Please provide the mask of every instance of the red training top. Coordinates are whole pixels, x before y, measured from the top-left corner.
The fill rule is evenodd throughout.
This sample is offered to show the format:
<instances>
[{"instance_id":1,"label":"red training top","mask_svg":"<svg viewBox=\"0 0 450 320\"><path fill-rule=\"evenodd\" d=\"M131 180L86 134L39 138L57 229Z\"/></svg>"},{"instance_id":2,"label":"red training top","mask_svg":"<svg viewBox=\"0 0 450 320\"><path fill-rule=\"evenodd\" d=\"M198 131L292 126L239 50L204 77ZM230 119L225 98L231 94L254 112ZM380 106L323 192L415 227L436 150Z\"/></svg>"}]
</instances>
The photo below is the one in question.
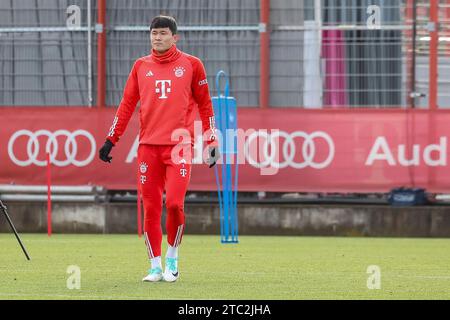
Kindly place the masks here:
<instances>
[{"instance_id":1,"label":"red training top","mask_svg":"<svg viewBox=\"0 0 450 320\"><path fill-rule=\"evenodd\" d=\"M139 144L168 145L174 145L179 143L179 138L173 139L171 134L178 128L190 135L190 143L194 143L194 132L195 106L197 105L201 117L203 133L208 132L207 142L208 144L215 140L215 132L214 115L204 66L199 58L187 54L179 50L173 45L165 54L159 55L152 49L152 54L137 59L134 64L126 83L122 99L107 137L113 144L117 143L124 132L139 100L141 103L139 113L140 123Z\"/></svg>"}]
</instances>

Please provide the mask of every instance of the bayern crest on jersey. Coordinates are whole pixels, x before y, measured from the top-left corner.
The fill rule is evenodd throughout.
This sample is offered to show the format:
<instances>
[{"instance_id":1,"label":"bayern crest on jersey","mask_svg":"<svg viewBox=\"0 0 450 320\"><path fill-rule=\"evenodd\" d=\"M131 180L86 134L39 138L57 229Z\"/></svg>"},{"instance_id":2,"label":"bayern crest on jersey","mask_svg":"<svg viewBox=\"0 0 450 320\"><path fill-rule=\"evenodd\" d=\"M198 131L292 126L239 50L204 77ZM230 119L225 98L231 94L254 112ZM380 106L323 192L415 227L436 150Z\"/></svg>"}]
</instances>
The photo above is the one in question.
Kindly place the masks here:
<instances>
[{"instance_id":1,"label":"bayern crest on jersey","mask_svg":"<svg viewBox=\"0 0 450 320\"><path fill-rule=\"evenodd\" d=\"M139 168L140 168L140 172L143 174L145 174L147 172L148 166L145 162L141 162Z\"/></svg>"},{"instance_id":2,"label":"bayern crest on jersey","mask_svg":"<svg viewBox=\"0 0 450 320\"><path fill-rule=\"evenodd\" d=\"M176 77L182 77L185 71L186 71L183 67L179 66L173 69Z\"/></svg>"}]
</instances>

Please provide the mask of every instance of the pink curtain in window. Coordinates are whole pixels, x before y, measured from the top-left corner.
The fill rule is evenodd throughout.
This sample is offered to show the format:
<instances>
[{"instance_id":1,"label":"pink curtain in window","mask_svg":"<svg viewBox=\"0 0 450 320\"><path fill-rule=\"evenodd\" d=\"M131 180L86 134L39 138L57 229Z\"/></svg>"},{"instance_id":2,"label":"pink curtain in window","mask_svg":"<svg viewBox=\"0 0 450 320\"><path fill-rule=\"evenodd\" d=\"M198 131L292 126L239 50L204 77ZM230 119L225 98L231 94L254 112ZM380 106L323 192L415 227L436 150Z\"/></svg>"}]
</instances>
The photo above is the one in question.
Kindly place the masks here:
<instances>
[{"instance_id":1,"label":"pink curtain in window","mask_svg":"<svg viewBox=\"0 0 450 320\"><path fill-rule=\"evenodd\" d=\"M324 105L333 107L344 106L348 105L346 87L345 49L344 35L342 30L324 30L322 34L322 56L325 62L325 74L324 95Z\"/></svg>"}]
</instances>

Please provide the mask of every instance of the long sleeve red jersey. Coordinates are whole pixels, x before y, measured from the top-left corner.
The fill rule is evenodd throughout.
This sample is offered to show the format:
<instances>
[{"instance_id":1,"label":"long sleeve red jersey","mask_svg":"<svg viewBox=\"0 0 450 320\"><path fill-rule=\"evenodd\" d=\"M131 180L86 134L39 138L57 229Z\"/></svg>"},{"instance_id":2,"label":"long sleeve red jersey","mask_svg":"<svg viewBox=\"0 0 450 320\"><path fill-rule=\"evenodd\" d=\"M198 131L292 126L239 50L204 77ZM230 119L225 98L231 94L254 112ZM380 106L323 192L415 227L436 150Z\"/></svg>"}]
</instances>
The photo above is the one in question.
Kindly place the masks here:
<instances>
[{"instance_id":1,"label":"long sleeve red jersey","mask_svg":"<svg viewBox=\"0 0 450 320\"><path fill-rule=\"evenodd\" d=\"M107 137L113 144L117 143L124 132L139 100L140 102L139 116L140 120L140 144L167 145L176 145L178 141L172 141L172 133L177 129L186 129L189 133L193 144L194 138L194 131L195 107L198 106L202 125L203 133L209 131L207 142L210 143L215 140L215 134L214 115L204 66L199 58L187 54L179 50L173 45L164 55L157 55L154 51L149 55L137 59L133 66L126 83L122 99Z\"/></svg>"}]
</instances>

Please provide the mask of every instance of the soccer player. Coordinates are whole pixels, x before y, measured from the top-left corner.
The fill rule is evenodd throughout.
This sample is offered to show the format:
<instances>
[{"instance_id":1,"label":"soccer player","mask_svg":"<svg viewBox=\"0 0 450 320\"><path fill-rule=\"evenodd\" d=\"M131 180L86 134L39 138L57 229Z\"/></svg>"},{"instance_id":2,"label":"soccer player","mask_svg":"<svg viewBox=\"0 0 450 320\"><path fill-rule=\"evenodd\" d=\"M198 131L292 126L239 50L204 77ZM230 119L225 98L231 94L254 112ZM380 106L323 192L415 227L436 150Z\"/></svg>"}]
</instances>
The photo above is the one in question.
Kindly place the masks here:
<instances>
[{"instance_id":1,"label":"soccer player","mask_svg":"<svg viewBox=\"0 0 450 320\"><path fill-rule=\"evenodd\" d=\"M160 15L153 19L150 26L151 54L140 58L135 61L126 83L122 99L105 142L99 152L100 159L106 162L111 162L110 152L124 132L139 100L140 102L139 118L140 122L138 156L141 193L142 193L145 214L144 235L151 266L147 276L142 280L153 282L163 280L172 282L179 278L178 263L178 251L183 235L185 223L184 200L190 178L192 155L195 111L198 107L202 124L203 135L206 139L208 155L206 161L211 168L220 157L216 139L214 123L214 115L204 66L199 58L185 53L176 48L178 38L176 21L173 17ZM161 252L162 232L161 223L163 191L166 191L166 226L168 249L165 258L165 269L162 273ZM183 129L192 137L186 144L184 139L174 141L172 134L179 129Z\"/></svg>"}]
</instances>

